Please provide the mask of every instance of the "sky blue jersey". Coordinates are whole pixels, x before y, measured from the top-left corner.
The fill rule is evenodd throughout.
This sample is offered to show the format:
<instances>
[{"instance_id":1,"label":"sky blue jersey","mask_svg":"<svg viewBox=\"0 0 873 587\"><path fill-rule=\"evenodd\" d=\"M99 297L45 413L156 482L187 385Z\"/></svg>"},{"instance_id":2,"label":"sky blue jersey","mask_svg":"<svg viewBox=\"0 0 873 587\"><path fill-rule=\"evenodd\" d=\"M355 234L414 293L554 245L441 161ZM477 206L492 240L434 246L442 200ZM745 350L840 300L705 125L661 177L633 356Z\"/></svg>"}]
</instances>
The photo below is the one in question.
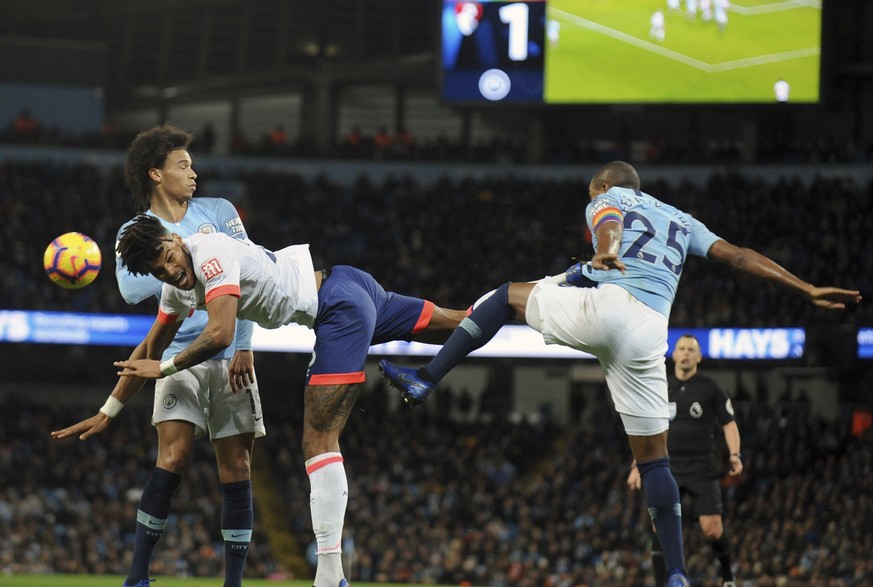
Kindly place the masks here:
<instances>
[{"instance_id":1,"label":"sky blue jersey","mask_svg":"<svg viewBox=\"0 0 873 587\"><path fill-rule=\"evenodd\" d=\"M593 270L589 264L583 270L585 276L595 282L615 284L625 289L642 302L665 316L669 316L687 254L705 257L711 246L720 238L692 216L641 191L624 188L613 187L592 200L586 208L586 218L590 229L595 236L594 245L597 249L596 229L600 223L611 220L623 222L623 235L619 255L628 270L623 274L617 270Z\"/></svg>"},{"instance_id":2,"label":"sky blue jersey","mask_svg":"<svg viewBox=\"0 0 873 587\"><path fill-rule=\"evenodd\" d=\"M146 213L157 218L167 230L185 237L197 232L204 233L222 232L236 239L247 239L247 233L236 209L229 201L219 198L197 197L190 200L186 214L179 223L168 222L149 212ZM127 303L136 304L151 296L160 297L162 282L150 275L134 276L122 264L121 258L116 254L116 276L121 294ZM202 332L209 320L206 310L199 310L184 321L173 341L164 353L163 359L167 359L181 351ZM232 344L213 358L231 358L236 350L252 350L251 340L254 324L248 321L238 321L235 338ZM125 228L134 221L131 220L122 225L117 234L117 240Z\"/></svg>"}]
</instances>

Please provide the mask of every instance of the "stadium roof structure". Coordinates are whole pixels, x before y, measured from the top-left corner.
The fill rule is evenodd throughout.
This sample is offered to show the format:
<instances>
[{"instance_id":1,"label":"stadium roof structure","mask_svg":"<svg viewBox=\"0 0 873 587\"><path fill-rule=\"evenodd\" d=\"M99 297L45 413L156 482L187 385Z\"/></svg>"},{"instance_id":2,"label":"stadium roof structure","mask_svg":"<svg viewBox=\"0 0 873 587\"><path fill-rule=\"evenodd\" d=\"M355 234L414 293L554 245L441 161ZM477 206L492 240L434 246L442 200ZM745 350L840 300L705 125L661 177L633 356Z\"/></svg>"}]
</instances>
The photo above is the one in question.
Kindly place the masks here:
<instances>
[{"instance_id":1,"label":"stadium roof structure","mask_svg":"<svg viewBox=\"0 0 873 587\"><path fill-rule=\"evenodd\" d=\"M87 0L79 3L62 0L38 0L6 7L0 27L0 38L84 41L101 44L107 49L108 97L112 102L158 98L162 89L173 86L177 91L220 92L243 87L259 90L294 85L319 74L352 82L364 80L435 83L434 61L438 45L438 4L432 1L384 0L321 0L317 2L291 2L287 0L192 0L180 3L162 1L145 3L134 0Z\"/></svg>"}]
</instances>

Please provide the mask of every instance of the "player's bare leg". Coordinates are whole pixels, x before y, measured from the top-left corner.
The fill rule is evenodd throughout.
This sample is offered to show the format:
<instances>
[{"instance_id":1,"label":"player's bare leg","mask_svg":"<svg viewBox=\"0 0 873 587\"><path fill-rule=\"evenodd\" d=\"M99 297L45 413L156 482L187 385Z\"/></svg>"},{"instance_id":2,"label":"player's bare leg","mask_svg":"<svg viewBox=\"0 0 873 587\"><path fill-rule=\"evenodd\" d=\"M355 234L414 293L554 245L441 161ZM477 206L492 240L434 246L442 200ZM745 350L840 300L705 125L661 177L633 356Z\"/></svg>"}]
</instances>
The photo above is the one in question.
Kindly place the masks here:
<instances>
[{"instance_id":1,"label":"player's bare leg","mask_svg":"<svg viewBox=\"0 0 873 587\"><path fill-rule=\"evenodd\" d=\"M466 310L457 310L435 307L428 326L413 337L416 342L435 344L443 344L448 338L454 330L466 316Z\"/></svg>"},{"instance_id":2,"label":"player's bare leg","mask_svg":"<svg viewBox=\"0 0 873 587\"><path fill-rule=\"evenodd\" d=\"M340 587L345 580L341 557L341 545L343 524L348 498L348 485L339 444L339 438L353 407L360 389L359 383L338 385L306 385L304 395L303 452L311 487L310 502L313 530L316 538L318 561L314 583L315 587Z\"/></svg>"}]
</instances>

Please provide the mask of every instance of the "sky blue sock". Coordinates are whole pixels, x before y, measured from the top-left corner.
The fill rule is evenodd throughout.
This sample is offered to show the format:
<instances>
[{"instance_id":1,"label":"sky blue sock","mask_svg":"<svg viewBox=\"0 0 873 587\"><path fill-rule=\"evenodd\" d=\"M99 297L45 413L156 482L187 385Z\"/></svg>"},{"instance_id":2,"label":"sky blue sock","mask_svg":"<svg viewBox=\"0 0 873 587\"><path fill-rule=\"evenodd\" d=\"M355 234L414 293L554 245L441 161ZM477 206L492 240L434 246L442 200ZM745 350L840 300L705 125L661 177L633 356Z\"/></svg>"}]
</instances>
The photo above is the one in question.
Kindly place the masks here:
<instances>
[{"instance_id":1,"label":"sky blue sock","mask_svg":"<svg viewBox=\"0 0 873 587\"><path fill-rule=\"evenodd\" d=\"M171 506L173 494L181 482L181 478L178 474L156 467L151 474L142 494L138 508L134 552L130 572L125 583L131 585L149 577L149 567L154 550L161 537L164 530Z\"/></svg>"},{"instance_id":2,"label":"sky blue sock","mask_svg":"<svg viewBox=\"0 0 873 587\"><path fill-rule=\"evenodd\" d=\"M437 383L468 354L484 345L493 338L500 328L514 317L514 311L508 301L508 293L509 283L505 283L495 290L494 294L479 305L469 316L464 318L437 354L425 367L419 370L419 376L433 383Z\"/></svg>"},{"instance_id":3,"label":"sky blue sock","mask_svg":"<svg viewBox=\"0 0 873 587\"><path fill-rule=\"evenodd\" d=\"M225 580L224 587L241 587L243 574L252 534L253 524L253 510L252 485L250 479L227 484L221 486L224 497L223 501L221 527L225 543Z\"/></svg>"},{"instance_id":4,"label":"sky blue sock","mask_svg":"<svg viewBox=\"0 0 873 587\"><path fill-rule=\"evenodd\" d=\"M682 529L681 507L679 490L670 470L668 457L637 463L646 497L649 512L655 525L664 559L664 566L668 576L675 569L685 570Z\"/></svg>"}]
</instances>

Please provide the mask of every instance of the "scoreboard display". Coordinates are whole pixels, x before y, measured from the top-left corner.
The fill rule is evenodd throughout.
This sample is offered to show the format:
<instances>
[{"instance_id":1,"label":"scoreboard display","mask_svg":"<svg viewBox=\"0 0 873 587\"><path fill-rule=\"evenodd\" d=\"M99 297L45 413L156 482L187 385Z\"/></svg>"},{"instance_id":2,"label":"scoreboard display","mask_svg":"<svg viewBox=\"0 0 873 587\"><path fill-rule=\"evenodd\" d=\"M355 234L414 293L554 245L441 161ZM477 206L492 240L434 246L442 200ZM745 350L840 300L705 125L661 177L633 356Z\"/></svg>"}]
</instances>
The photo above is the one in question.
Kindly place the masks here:
<instances>
[{"instance_id":1,"label":"scoreboard display","mask_svg":"<svg viewBox=\"0 0 873 587\"><path fill-rule=\"evenodd\" d=\"M659 103L813 103L819 101L821 16L821 0L524 0L487 0L481 1L443 0L441 16L442 46L442 98L450 102L518 102L556 104Z\"/></svg>"}]
</instances>

